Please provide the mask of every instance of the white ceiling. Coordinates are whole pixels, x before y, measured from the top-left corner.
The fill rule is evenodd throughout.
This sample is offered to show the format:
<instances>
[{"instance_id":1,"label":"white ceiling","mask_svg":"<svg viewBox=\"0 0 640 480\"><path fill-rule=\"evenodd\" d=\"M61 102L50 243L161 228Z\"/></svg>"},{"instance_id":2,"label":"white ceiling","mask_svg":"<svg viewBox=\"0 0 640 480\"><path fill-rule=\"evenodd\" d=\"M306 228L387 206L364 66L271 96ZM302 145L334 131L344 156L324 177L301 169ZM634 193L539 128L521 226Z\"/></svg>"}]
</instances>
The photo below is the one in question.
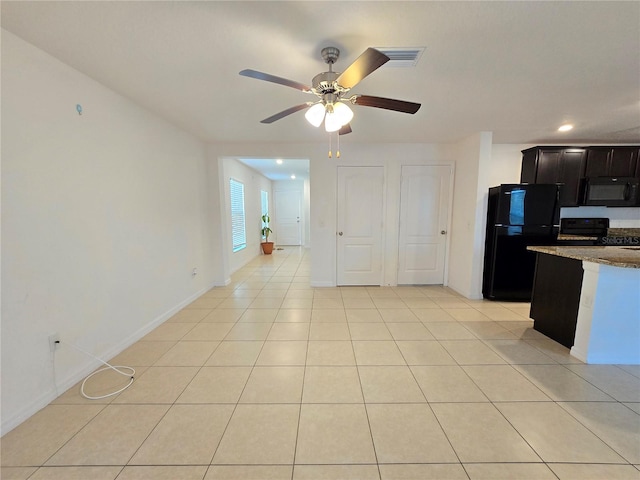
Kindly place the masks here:
<instances>
[{"instance_id":1,"label":"white ceiling","mask_svg":"<svg viewBox=\"0 0 640 480\"><path fill-rule=\"evenodd\" d=\"M368 47L427 47L417 66L412 68L380 68L355 87L351 92L418 102L423 106L415 115L359 106L354 107L353 133L341 139L346 142L452 143L480 131L492 131L494 143L538 144L607 143L640 143L640 2L440 2L296 1L292 2L144 1L60 1L3 1L1 7L2 27L207 142L252 143L327 142L327 135L307 124L301 111L267 126L258 121L312 98L289 87L239 76L238 71L249 68L309 84L313 76L327 69L320 56L321 47L333 45L342 51L334 70L342 71ZM563 122L574 122L575 130L561 135L555 130Z\"/></svg>"},{"instance_id":2,"label":"white ceiling","mask_svg":"<svg viewBox=\"0 0 640 480\"><path fill-rule=\"evenodd\" d=\"M275 181L301 180L305 180L309 178L309 159L279 158L246 158L242 157L236 159L246 165L260 172L268 178Z\"/></svg>"}]
</instances>

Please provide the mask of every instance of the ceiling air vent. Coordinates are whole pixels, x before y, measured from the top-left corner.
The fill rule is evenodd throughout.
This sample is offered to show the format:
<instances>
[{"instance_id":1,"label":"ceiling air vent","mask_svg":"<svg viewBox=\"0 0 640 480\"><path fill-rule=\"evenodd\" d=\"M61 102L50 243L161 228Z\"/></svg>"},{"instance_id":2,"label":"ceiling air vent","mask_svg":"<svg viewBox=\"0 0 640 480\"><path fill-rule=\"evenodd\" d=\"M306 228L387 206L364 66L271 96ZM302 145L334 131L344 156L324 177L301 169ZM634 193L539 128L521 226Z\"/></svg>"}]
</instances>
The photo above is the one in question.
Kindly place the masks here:
<instances>
[{"instance_id":1,"label":"ceiling air vent","mask_svg":"<svg viewBox=\"0 0 640 480\"><path fill-rule=\"evenodd\" d=\"M375 48L389 57L390 61L385 64L384 67L415 67L425 49L425 47L406 48L401 48L373 47Z\"/></svg>"}]
</instances>

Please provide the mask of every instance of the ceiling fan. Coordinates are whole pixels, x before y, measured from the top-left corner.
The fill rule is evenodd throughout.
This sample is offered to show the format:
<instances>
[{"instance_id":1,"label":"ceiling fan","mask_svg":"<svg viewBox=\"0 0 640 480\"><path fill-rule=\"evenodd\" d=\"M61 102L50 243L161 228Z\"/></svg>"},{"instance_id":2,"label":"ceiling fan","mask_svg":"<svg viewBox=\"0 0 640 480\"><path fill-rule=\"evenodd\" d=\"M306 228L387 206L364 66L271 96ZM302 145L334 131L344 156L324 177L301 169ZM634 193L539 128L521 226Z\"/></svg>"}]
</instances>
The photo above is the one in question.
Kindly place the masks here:
<instances>
[{"instance_id":1,"label":"ceiling fan","mask_svg":"<svg viewBox=\"0 0 640 480\"><path fill-rule=\"evenodd\" d=\"M349 91L367 76L390 60L388 56L373 48L369 48L362 54L342 73L333 71L333 65L339 57L340 53L339 49L335 47L326 47L321 50L322 57L329 66L329 71L318 74L313 78L311 87L301 83L254 70L246 69L238 73L243 76L271 82L294 88L305 93L316 95L317 100L303 103L289 108L262 120L261 123L270 124L296 112L306 109L305 118L313 125L318 127L324 122L326 132L337 132L341 135L351 132L350 122L353 117L353 112L347 104L379 108L412 114L417 112L422 104L405 101L358 94L349 96Z\"/></svg>"}]
</instances>

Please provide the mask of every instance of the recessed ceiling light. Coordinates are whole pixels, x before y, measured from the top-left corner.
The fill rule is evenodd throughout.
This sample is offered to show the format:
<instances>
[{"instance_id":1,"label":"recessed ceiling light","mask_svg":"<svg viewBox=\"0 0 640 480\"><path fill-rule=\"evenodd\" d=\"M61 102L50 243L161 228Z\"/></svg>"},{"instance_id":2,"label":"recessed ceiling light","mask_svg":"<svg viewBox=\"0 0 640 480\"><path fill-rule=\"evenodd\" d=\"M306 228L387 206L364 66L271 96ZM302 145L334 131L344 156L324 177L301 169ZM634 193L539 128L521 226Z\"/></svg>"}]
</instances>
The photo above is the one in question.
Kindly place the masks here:
<instances>
[{"instance_id":1,"label":"recessed ceiling light","mask_svg":"<svg viewBox=\"0 0 640 480\"><path fill-rule=\"evenodd\" d=\"M296 176L292 174L291 177L291 179L295 179L296 177Z\"/></svg>"},{"instance_id":2,"label":"recessed ceiling light","mask_svg":"<svg viewBox=\"0 0 640 480\"><path fill-rule=\"evenodd\" d=\"M278 159L277 158L276 163L280 165L283 164L283 160L282 159Z\"/></svg>"},{"instance_id":3,"label":"recessed ceiling light","mask_svg":"<svg viewBox=\"0 0 640 480\"><path fill-rule=\"evenodd\" d=\"M566 132L571 130L573 129L573 125L569 124L563 124L565 125L561 125L558 129L558 131L562 132Z\"/></svg>"}]
</instances>

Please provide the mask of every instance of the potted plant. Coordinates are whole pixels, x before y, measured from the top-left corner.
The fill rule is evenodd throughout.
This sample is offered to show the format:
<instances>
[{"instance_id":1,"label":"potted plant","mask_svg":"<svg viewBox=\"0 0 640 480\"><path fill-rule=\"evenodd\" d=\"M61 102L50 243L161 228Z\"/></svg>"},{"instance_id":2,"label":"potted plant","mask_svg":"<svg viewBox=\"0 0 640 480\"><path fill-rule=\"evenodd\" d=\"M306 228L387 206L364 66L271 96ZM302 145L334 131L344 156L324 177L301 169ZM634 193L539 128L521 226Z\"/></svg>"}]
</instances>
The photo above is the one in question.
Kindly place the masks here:
<instances>
[{"instance_id":1,"label":"potted plant","mask_svg":"<svg viewBox=\"0 0 640 480\"><path fill-rule=\"evenodd\" d=\"M265 241L261 243L262 250L264 254L272 254L273 248L273 242L269 242L269 236L272 231L269 227L270 218L267 212L267 214L262 215L261 219L263 224L261 231L262 235L265 239Z\"/></svg>"}]
</instances>

